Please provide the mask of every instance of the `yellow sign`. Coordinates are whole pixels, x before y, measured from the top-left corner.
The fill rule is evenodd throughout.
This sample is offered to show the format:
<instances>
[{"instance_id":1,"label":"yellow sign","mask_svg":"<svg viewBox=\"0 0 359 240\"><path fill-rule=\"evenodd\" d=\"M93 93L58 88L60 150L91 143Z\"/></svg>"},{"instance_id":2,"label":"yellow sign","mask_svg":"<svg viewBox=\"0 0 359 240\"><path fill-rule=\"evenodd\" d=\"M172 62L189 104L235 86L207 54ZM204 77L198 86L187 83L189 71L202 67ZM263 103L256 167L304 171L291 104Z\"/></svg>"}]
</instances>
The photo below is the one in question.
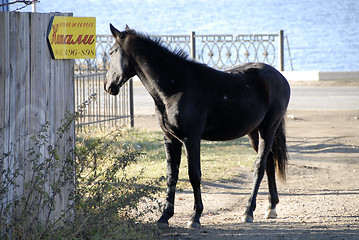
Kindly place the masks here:
<instances>
[{"instance_id":1,"label":"yellow sign","mask_svg":"<svg viewBox=\"0 0 359 240\"><path fill-rule=\"evenodd\" d=\"M48 37L48 42L50 47L50 51L54 59L87 59L96 57L96 18L92 17L68 17L54 16L50 25Z\"/></svg>"}]
</instances>

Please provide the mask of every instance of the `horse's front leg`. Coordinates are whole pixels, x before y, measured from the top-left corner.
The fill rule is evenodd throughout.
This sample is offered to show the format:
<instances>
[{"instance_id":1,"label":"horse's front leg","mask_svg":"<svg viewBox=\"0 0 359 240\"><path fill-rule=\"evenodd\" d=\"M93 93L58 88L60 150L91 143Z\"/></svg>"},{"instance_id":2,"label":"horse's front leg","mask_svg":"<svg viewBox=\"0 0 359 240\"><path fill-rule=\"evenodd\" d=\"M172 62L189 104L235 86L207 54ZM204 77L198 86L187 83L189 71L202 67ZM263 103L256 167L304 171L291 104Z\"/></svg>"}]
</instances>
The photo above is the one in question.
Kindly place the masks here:
<instances>
[{"instance_id":1,"label":"horse's front leg","mask_svg":"<svg viewBox=\"0 0 359 240\"><path fill-rule=\"evenodd\" d=\"M188 172L190 181L193 189L194 195L194 212L189 222L188 223L187 227L192 228L200 228L200 218L203 211L203 205L201 195L201 179L200 156L200 141L201 141L199 137L189 137L184 140L184 142L187 154L188 164Z\"/></svg>"},{"instance_id":2,"label":"horse's front leg","mask_svg":"<svg viewBox=\"0 0 359 240\"><path fill-rule=\"evenodd\" d=\"M176 138L165 136L164 140L164 144L166 153L167 161L167 193L166 202L163 210L162 215L158 221L159 224L164 224L168 225L168 221L174 214L174 205L176 186L178 179L179 170L181 158L182 143L178 140Z\"/></svg>"}]
</instances>

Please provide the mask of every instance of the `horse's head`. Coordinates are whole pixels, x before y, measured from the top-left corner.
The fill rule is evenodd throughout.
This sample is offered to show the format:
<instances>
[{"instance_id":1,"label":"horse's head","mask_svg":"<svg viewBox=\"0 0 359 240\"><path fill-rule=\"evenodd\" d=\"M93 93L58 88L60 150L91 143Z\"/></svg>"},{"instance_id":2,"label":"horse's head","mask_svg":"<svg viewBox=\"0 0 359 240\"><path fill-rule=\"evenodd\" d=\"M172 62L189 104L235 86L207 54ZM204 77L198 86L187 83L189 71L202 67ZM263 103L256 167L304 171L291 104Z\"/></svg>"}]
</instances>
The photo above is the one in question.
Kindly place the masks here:
<instances>
[{"instance_id":1,"label":"horse's head","mask_svg":"<svg viewBox=\"0 0 359 240\"><path fill-rule=\"evenodd\" d=\"M124 43L127 35L129 34L126 31L130 30L127 25L124 32L120 32L110 23L110 28L112 33L115 38L116 42L109 51L111 59L110 66L107 72L105 81L104 86L105 91L113 95L117 95L121 86L132 77L136 75L133 65L128 55L124 50Z\"/></svg>"}]
</instances>

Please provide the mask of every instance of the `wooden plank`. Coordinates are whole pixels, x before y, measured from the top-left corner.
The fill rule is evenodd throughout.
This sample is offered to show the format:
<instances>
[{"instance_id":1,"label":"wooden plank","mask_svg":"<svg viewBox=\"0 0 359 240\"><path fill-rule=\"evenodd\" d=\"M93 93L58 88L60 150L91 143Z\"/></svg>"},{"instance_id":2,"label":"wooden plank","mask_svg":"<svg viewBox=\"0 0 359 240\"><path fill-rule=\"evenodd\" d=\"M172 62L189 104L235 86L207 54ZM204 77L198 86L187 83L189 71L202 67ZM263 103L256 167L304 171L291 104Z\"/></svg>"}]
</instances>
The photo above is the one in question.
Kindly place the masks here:
<instances>
[{"instance_id":1,"label":"wooden plank","mask_svg":"<svg viewBox=\"0 0 359 240\"><path fill-rule=\"evenodd\" d=\"M14 146L15 159L14 166L15 169L20 169L23 173L16 178L16 184L14 198L19 198L26 192L26 184L24 176L26 171L31 171L31 168L23 167L27 160L25 156L26 154L26 148L25 150L26 140L24 138L26 131L26 90L27 92L26 86L29 81L30 49L30 43L29 38L30 34L29 29L29 13L18 14L14 13L15 24L17 31L12 33L12 44L14 44L11 48L14 59L11 60L11 69L17 69L13 74L12 82L14 83L11 93L11 97L14 105L13 110L10 114L12 119L11 122L14 134L12 139L12 143ZM26 206L20 200L19 204L14 205L17 213L15 214L22 214L22 209Z\"/></svg>"},{"instance_id":2,"label":"wooden plank","mask_svg":"<svg viewBox=\"0 0 359 240\"><path fill-rule=\"evenodd\" d=\"M43 57L41 64L43 67L41 78L44 82L44 88L45 96L44 94L45 108L45 121L49 123L49 129L48 133L49 139L49 143L53 146L55 146L57 129L55 129L54 125L53 114L56 110L51 102L52 102L52 91L56 91L53 86L52 82L51 67L51 63L52 59L48 48L46 38L47 40L47 30L50 23L51 16L48 14L42 16L41 22L40 24L41 28L41 32L38 37L40 38L39 45L40 50ZM59 207L56 202L55 214L50 209L46 209L43 214L44 219L46 219L47 215L51 215L56 214L61 215L58 212ZM51 172L48 177L49 177L49 181L55 182L55 179L51 179L55 173ZM47 191L51 192L50 186L47 186L48 190ZM60 210L64 210L62 207ZM53 217L49 218L53 220Z\"/></svg>"},{"instance_id":3,"label":"wooden plank","mask_svg":"<svg viewBox=\"0 0 359 240\"><path fill-rule=\"evenodd\" d=\"M6 107L7 119L6 123L8 130L8 135L7 137L9 141L9 152L15 156L10 158L6 166L11 170L7 172L13 177L15 171L15 167L14 158L16 158L16 150L13 144L15 137L15 130L14 123L16 118L15 113L16 110L15 105L16 83L17 74L16 55L16 51L14 48L19 40L16 36L16 34L19 30L17 24L16 15L12 13L10 15L10 29L9 33L10 37L10 45L9 43L10 49L9 60L10 66L10 80L6 91L8 102L7 100ZM9 184L8 191L8 201L10 201L11 207L12 209L16 208L14 199L15 193L16 195L15 188L15 184Z\"/></svg>"},{"instance_id":4,"label":"wooden plank","mask_svg":"<svg viewBox=\"0 0 359 240\"><path fill-rule=\"evenodd\" d=\"M45 80L42 75L44 71L44 66L43 62L45 58L42 56L41 47L41 30L42 14L32 13L30 16L30 42L31 46L30 55L30 89L28 98L30 103L29 106L29 128L30 136L37 135L42 126L44 126L46 122L45 117L45 97L47 93L43 87ZM44 159L48 156L45 148L41 148L40 151L41 157L38 157L35 164L45 164ZM27 177L26 181L30 181L32 174L39 174L37 173L33 173L31 169L27 169ZM43 209L40 209L39 216L37 216L41 222L44 218L44 213ZM43 191L50 193L48 184L45 183ZM32 142L30 142L30 147L34 147L31 146ZM44 170L44 174L45 172L48 170ZM33 198L32 201L36 201Z\"/></svg>"},{"instance_id":5,"label":"wooden plank","mask_svg":"<svg viewBox=\"0 0 359 240\"><path fill-rule=\"evenodd\" d=\"M19 111L17 117L19 125L18 129L19 131L20 146L19 147L19 158L26 161L29 137L28 134L28 117L27 112L29 96L28 95L28 90L30 86L30 52L31 46L30 39L31 35L30 30L30 19L31 13L25 13L21 15L21 35L23 46L19 52L19 58L23 57L19 66L24 66L20 73L20 79L18 91L19 97L19 103L18 107ZM24 187L26 183L24 178L23 181L23 190L22 195L25 191Z\"/></svg>"},{"instance_id":6,"label":"wooden plank","mask_svg":"<svg viewBox=\"0 0 359 240\"><path fill-rule=\"evenodd\" d=\"M65 106L63 115L67 112L73 115L75 110L74 101L75 103L74 94L74 59L69 59L67 60L63 60L64 68L64 77L63 81L64 85L63 86L64 90L63 95L64 93L63 100L63 106ZM75 123L73 122L69 131L65 134L64 139L64 152L65 156L74 149L75 143ZM70 199L68 198L71 190L75 187L75 182L70 182L63 188L63 197L61 200L61 204L63 208L67 208L67 205L70 204ZM64 15L68 16L74 15L70 13Z\"/></svg>"},{"instance_id":7,"label":"wooden plank","mask_svg":"<svg viewBox=\"0 0 359 240\"><path fill-rule=\"evenodd\" d=\"M33 44L34 38L37 38L33 34L32 26L35 24L32 18L32 14L30 14L28 19L29 23L29 44L31 47L28 52L29 61L29 65L28 80L25 84L26 89L25 95L26 103L25 122L26 122L24 131L26 131L27 135L25 147L26 149L30 149L35 147L34 142L30 138L38 133L38 129L37 128L39 123L36 118L37 114L37 107L35 103L34 104L34 99L36 95L33 91L35 87L33 79L34 71L33 66L36 62L34 64L34 59L32 56L33 52L37 50L33 49L36 48ZM24 169L24 180L25 184L30 181L34 173L32 169L33 165L29 163Z\"/></svg>"},{"instance_id":8,"label":"wooden plank","mask_svg":"<svg viewBox=\"0 0 359 240\"><path fill-rule=\"evenodd\" d=\"M60 128L61 126L61 121L63 118L65 113L64 108L65 106L63 102L65 97L64 92L65 92L64 85L65 77L64 79L65 74L64 63L67 60L53 60L54 62L54 68L52 69L53 75L52 83L56 91L53 99L56 110L53 115L54 117L54 125L56 129ZM65 140L65 138L58 139L58 154L64 158L65 150ZM59 208L63 208L64 202L63 204L62 199L59 195L55 199L56 203L60 205ZM64 191L62 191L62 195L64 195L67 193Z\"/></svg>"},{"instance_id":9,"label":"wooden plank","mask_svg":"<svg viewBox=\"0 0 359 240\"><path fill-rule=\"evenodd\" d=\"M9 103L9 96L10 70L10 65L9 61L10 57L10 12L0 12L0 36L2 36L3 41L0 41L0 58L2 58L0 61L0 154L7 153L9 152ZM11 192L5 192L2 197L3 201L1 203L5 209L8 205L9 194L11 196ZM8 162L9 158L5 158L0 167L6 171L9 167ZM6 215L2 217L0 212L0 217L7 219L6 221L9 222L10 218ZM2 179L5 175L1 175L1 185L5 179Z\"/></svg>"},{"instance_id":10,"label":"wooden plank","mask_svg":"<svg viewBox=\"0 0 359 240\"><path fill-rule=\"evenodd\" d=\"M8 100L5 98L6 94L6 89L4 88L8 85L9 79L9 51L10 47L9 45L10 41L9 36L9 29L10 25L9 20L9 12L0 12L0 22L3 24L0 24L0 36L3 36L3 40L0 43L0 55L1 59L0 64L0 152L1 156L4 152L8 152L7 143L4 147L6 141L5 138L6 125L6 121L5 102ZM0 163L1 168L3 163Z\"/></svg>"}]
</instances>

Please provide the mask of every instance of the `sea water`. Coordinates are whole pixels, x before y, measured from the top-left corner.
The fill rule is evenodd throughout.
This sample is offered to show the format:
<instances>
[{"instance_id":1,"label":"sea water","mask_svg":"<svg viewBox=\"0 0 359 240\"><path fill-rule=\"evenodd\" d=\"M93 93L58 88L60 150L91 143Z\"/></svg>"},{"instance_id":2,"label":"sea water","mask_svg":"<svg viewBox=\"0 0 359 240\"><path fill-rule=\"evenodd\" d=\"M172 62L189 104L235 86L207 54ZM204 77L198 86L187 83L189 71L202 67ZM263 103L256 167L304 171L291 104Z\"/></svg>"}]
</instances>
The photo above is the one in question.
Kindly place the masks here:
<instances>
[{"instance_id":1,"label":"sea water","mask_svg":"<svg viewBox=\"0 0 359 240\"><path fill-rule=\"evenodd\" d=\"M127 24L133 29L150 34L189 34L192 30L198 34L260 34L277 33L282 29L288 38L290 52L294 70L303 71L315 70L326 71L359 71L359 0L259 0L168 0L108 0L104 1L94 0L42 0L37 5L37 12L70 12L79 17L96 17L97 23L97 34L110 34L109 22L121 30ZM288 46L285 40L285 56L286 70L290 70ZM31 7L27 7L21 11L31 11ZM19 6L13 5L11 10Z\"/></svg>"}]
</instances>

